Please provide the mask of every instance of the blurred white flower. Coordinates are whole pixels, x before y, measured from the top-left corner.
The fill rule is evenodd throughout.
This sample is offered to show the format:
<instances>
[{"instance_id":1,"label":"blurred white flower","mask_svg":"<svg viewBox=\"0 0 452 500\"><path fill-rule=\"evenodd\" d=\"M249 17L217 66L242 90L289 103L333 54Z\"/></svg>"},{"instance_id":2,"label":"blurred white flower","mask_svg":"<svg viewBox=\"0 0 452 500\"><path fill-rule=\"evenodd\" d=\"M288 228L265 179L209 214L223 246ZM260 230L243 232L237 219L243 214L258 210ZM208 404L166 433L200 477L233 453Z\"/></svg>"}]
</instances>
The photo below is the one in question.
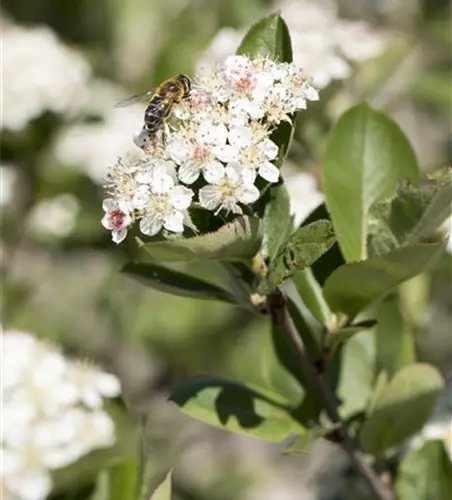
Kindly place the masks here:
<instances>
[{"instance_id":1,"label":"blurred white flower","mask_svg":"<svg viewBox=\"0 0 452 500\"><path fill-rule=\"evenodd\" d=\"M442 227L443 231L444 232L447 239L446 248L446 252L450 254L452 254L452 216L451 216L443 223Z\"/></svg>"},{"instance_id":2,"label":"blurred white flower","mask_svg":"<svg viewBox=\"0 0 452 500\"><path fill-rule=\"evenodd\" d=\"M78 213L80 209L79 201L73 194L65 193L57 196L50 200L37 203L33 208L29 216L28 223L34 233L44 235L58 237L63 237L68 235L73 231Z\"/></svg>"},{"instance_id":3,"label":"blurred white flower","mask_svg":"<svg viewBox=\"0 0 452 500\"><path fill-rule=\"evenodd\" d=\"M420 449L427 441L434 440L438 440L442 441L450 459L452 462L452 415L450 414L445 416L447 418L433 420L425 425L420 434L414 437L411 441L409 447L412 449Z\"/></svg>"},{"instance_id":4,"label":"blurred white flower","mask_svg":"<svg viewBox=\"0 0 452 500\"><path fill-rule=\"evenodd\" d=\"M18 500L45 500L52 488L51 471L69 465L94 449L111 446L115 441L115 430L113 421L103 409L103 398L120 395L120 384L116 377L89 365L67 359L53 346L39 340L30 333L10 330L3 332L1 337L2 345L1 357L2 367L2 429L1 441L2 467L0 475L6 497Z\"/></svg>"},{"instance_id":5,"label":"blurred white flower","mask_svg":"<svg viewBox=\"0 0 452 500\"><path fill-rule=\"evenodd\" d=\"M324 195L318 190L317 181L313 175L307 172L297 170L295 166L288 165L283 167L282 173L289 195L291 212L294 217L294 224L297 228L308 215L324 201Z\"/></svg>"},{"instance_id":6,"label":"blurred white flower","mask_svg":"<svg viewBox=\"0 0 452 500\"><path fill-rule=\"evenodd\" d=\"M79 111L86 99L90 69L88 63L81 54L64 45L49 27L37 27L29 28L8 24L2 32L2 127L14 131L20 131L31 121L48 110L59 114L73 114Z\"/></svg>"},{"instance_id":7,"label":"blurred white flower","mask_svg":"<svg viewBox=\"0 0 452 500\"><path fill-rule=\"evenodd\" d=\"M66 165L77 167L88 175L94 182L101 184L107 172L106 164L113 163L120 157L128 155L138 158L142 156L141 150L135 147L130 139L131 135L140 127L143 121L143 109L139 104L116 110L113 106L118 99L108 102L106 98L95 112L102 112L102 121L94 123L82 123L66 127L57 139L54 149L54 154L58 161ZM108 108L102 110L104 105Z\"/></svg>"},{"instance_id":8,"label":"blurred white flower","mask_svg":"<svg viewBox=\"0 0 452 500\"><path fill-rule=\"evenodd\" d=\"M118 243L124 239L129 225L138 219L141 233L154 237L163 229L176 233L182 233L185 225L191 224L187 211L193 202L217 215L221 211L243 214L242 205L250 205L259 198L260 192L256 184L258 177L269 183L279 182L279 167L275 164L279 152L278 145L269 138L281 121L290 121L293 113L306 108L307 102L319 100L318 93L300 67L292 64L274 62L266 57L250 58L243 56L231 55L213 72L205 74L196 79L190 95L172 109L172 115L166 125L164 140L157 135L150 138L146 126L133 140L143 149L145 156L137 161L119 160L109 170L106 181L106 187L109 196L104 207L107 213L101 223L112 232L112 239ZM194 187L193 191L179 184L179 182Z\"/></svg>"},{"instance_id":9,"label":"blurred white flower","mask_svg":"<svg viewBox=\"0 0 452 500\"><path fill-rule=\"evenodd\" d=\"M317 88L324 88L334 80L342 80L348 78L352 71L349 61L362 62L378 55L383 51L386 41L382 34L374 30L366 23L362 21L347 21L338 18L332 2L308 0L276 0L273 9L280 9L282 15L288 26L291 36L294 62L301 67L310 77ZM216 35L208 48L197 62L197 70L201 73L212 70L217 62L222 60L228 55L236 51L245 33L231 28L223 28Z\"/></svg>"},{"instance_id":10,"label":"blurred white flower","mask_svg":"<svg viewBox=\"0 0 452 500\"><path fill-rule=\"evenodd\" d=\"M18 177L17 171L12 165L0 164L0 207L6 206L10 203L13 198L15 185L17 181Z\"/></svg>"}]
</instances>

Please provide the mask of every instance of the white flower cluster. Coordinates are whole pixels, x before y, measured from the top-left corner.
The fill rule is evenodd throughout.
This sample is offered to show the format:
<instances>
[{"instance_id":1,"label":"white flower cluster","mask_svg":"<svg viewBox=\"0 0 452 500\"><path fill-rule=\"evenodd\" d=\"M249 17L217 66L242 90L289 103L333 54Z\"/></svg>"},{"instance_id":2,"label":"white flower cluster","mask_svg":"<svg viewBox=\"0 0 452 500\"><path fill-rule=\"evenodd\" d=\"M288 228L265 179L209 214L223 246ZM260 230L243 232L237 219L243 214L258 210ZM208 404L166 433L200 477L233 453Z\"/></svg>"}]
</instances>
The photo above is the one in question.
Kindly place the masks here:
<instances>
[{"instance_id":1,"label":"white flower cluster","mask_svg":"<svg viewBox=\"0 0 452 500\"><path fill-rule=\"evenodd\" d=\"M365 21L349 21L338 18L333 2L317 0L275 0L271 10L279 9L289 29L292 43L294 62L302 66L313 82L319 88L324 88L334 80L344 80L352 75L352 67L349 62L363 62L380 54L384 49L386 43L384 35L374 30ZM215 63L237 48L244 34L231 28L223 28L218 33L207 50L198 61L197 68L199 72L208 71Z\"/></svg>"},{"instance_id":2,"label":"white flower cluster","mask_svg":"<svg viewBox=\"0 0 452 500\"><path fill-rule=\"evenodd\" d=\"M46 27L23 28L7 22L2 31L2 120L1 127L15 132L21 130L31 121L47 111L61 114L77 112L86 99L90 69L88 64L81 54L62 44L53 31Z\"/></svg>"},{"instance_id":3,"label":"white flower cluster","mask_svg":"<svg viewBox=\"0 0 452 500\"><path fill-rule=\"evenodd\" d=\"M145 128L135 137L135 143L148 153L136 162L120 160L108 171L107 188L112 197L104 201L105 216L102 221L104 227L112 231L112 238L117 244L124 239L131 224L139 218L141 232L152 237L162 230L180 234L191 222L187 210L193 203L216 214L222 211L242 214L244 205L254 203L261 194L255 183L259 177L270 183L277 182L280 174L275 162L278 155L278 147L271 139L272 132L283 121L290 122L292 113L306 108L307 101L318 100L318 92L310 84L301 68L293 64L275 62L263 57L252 59L238 55L227 57L222 66L215 71L200 77L190 96L174 108L171 122L162 140L150 140Z\"/></svg>"},{"instance_id":4,"label":"white flower cluster","mask_svg":"<svg viewBox=\"0 0 452 500\"><path fill-rule=\"evenodd\" d=\"M118 379L91 366L68 360L55 348L39 340L29 333L17 331L4 331L1 336L2 348L1 354L2 370L2 427L1 444L2 466L0 473L2 491L8 498L18 500L44 500L52 488L51 470L67 466L92 450L98 448L111 446L115 441L115 430L113 421L103 407L103 398L118 396L121 390Z\"/></svg>"}]
</instances>

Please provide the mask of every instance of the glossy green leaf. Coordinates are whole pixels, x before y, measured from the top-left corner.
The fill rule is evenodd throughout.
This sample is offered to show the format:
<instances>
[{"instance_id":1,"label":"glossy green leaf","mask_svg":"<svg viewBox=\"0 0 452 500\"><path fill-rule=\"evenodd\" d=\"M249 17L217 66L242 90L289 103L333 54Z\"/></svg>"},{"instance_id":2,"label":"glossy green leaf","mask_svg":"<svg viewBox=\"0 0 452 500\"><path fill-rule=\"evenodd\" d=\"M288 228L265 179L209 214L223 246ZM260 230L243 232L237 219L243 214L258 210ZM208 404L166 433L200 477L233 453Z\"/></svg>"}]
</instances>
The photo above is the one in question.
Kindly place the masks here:
<instances>
[{"instance_id":1,"label":"glossy green leaf","mask_svg":"<svg viewBox=\"0 0 452 500\"><path fill-rule=\"evenodd\" d=\"M247 33L237 51L237 54L247 55L251 57L266 56L278 62L292 62L292 50L289 32L285 22L278 13L274 13L263 18L253 25Z\"/></svg>"},{"instance_id":2,"label":"glossy green leaf","mask_svg":"<svg viewBox=\"0 0 452 500\"><path fill-rule=\"evenodd\" d=\"M163 480L158 486L154 492L150 496L149 500L171 500L172 496L171 475L172 475L170 470Z\"/></svg>"},{"instance_id":3,"label":"glossy green leaf","mask_svg":"<svg viewBox=\"0 0 452 500\"><path fill-rule=\"evenodd\" d=\"M303 269L310 266L330 248L335 243L335 237L332 225L328 220L320 220L306 226L303 226L293 233L283 246L279 250L274 260L270 263L267 278L267 289L273 289L291 276L295 271Z\"/></svg>"},{"instance_id":4,"label":"glossy green leaf","mask_svg":"<svg viewBox=\"0 0 452 500\"><path fill-rule=\"evenodd\" d=\"M327 344L333 347L345 342L355 335L363 331L373 329L377 323L375 320L366 320L352 325L328 332L327 339Z\"/></svg>"},{"instance_id":5,"label":"glossy green leaf","mask_svg":"<svg viewBox=\"0 0 452 500\"><path fill-rule=\"evenodd\" d=\"M414 334L411 330L410 326L404 319L395 300L384 301L378 306L377 317L378 324L376 328L375 335L377 354L377 372L384 371L390 378L401 368L415 362L415 355Z\"/></svg>"},{"instance_id":6,"label":"glossy green leaf","mask_svg":"<svg viewBox=\"0 0 452 500\"><path fill-rule=\"evenodd\" d=\"M217 231L189 238L181 238L140 244L141 248L147 251L153 259L169 262L176 262L208 260L219 260L234 261L251 259L260 249L263 237L262 222L258 219L245 216L239 216L230 223L226 224Z\"/></svg>"},{"instance_id":7,"label":"glossy green leaf","mask_svg":"<svg viewBox=\"0 0 452 500\"><path fill-rule=\"evenodd\" d=\"M421 430L433 412L438 396L444 385L442 377L432 365L418 363L403 368L395 374L393 378L384 386L362 426L359 438L363 451L378 455L387 449L400 444L408 438Z\"/></svg>"},{"instance_id":8,"label":"glossy green leaf","mask_svg":"<svg viewBox=\"0 0 452 500\"><path fill-rule=\"evenodd\" d=\"M443 443L435 440L426 442L420 449L413 450L405 457L400 466L396 480L395 489L398 500L449 500L452 492L452 463L447 453Z\"/></svg>"},{"instance_id":9,"label":"glossy green leaf","mask_svg":"<svg viewBox=\"0 0 452 500\"><path fill-rule=\"evenodd\" d=\"M352 317L376 300L405 281L425 271L443 251L444 243L421 245L410 247L402 247L384 256L378 257L372 257L364 261L346 264L335 270L326 281L324 289L324 295L332 310L342 312Z\"/></svg>"},{"instance_id":10,"label":"glossy green leaf","mask_svg":"<svg viewBox=\"0 0 452 500\"><path fill-rule=\"evenodd\" d=\"M290 212L290 202L288 193L285 184L282 183L269 188L269 199L265 208L264 221L264 232L266 236L266 242L267 254L271 262L281 246L286 240L292 229L293 224Z\"/></svg>"},{"instance_id":11,"label":"glossy green leaf","mask_svg":"<svg viewBox=\"0 0 452 500\"><path fill-rule=\"evenodd\" d=\"M255 436L264 440L277 442L283 440L299 427L285 408L241 383L213 378L198 378L196 379L188 379L179 384L173 391L170 399L179 406L181 411L207 424L236 433Z\"/></svg>"},{"instance_id":12,"label":"glossy green leaf","mask_svg":"<svg viewBox=\"0 0 452 500\"><path fill-rule=\"evenodd\" d=\"M113 465L109 470L109 500L136 500L137 490L137 475L138 471L137 466L137 462L135 458L131 459L127 459Z\"/></svg>"},{"instance_id":13,"label":"glossy green leaf","mask_svg":"<svg viewBox=\"0 0 452 500\"><path fill-rule=\"evenodd\" d=\"M299 294L301 299L306 307L315 318L323 325L328 326L330 324L332 314L328 305L324 298L322 289L315 277L311 268L307 268L293 273L292 280Z\"/></svg>"},{"instance_id":14,"label":"glossy green leaf","mask_svg":"<svg viewBox=\"0 0 452 500\"><path fill-rule=\"evenodd\" d=\"M364 104L360 104L347 111L340 119L330 135L327 145L323 174L323 183L327 204L342 252L347 261L361 260L367 258L367 240L366 229L369 209L376 200L393 195L396 191L399 180L406 179L417 180L419 175L418 165L412 148L398 125L386 116Z\"/></svg>"},{"instance_id":15,"label":"glossy green leaf","mask_svg":"<svg viewBox=\"0 0 452 500\"><path fill-rule=\"evenodd\" d=\"M195 277L154 264L146 263L129 263L122 268L122 272L127 274L144 285L158 290L162 292L185 297L209 300L218 300L234 304L238 303L237 299L229 292L217 286Z\"/></svg>"}]
</instances>

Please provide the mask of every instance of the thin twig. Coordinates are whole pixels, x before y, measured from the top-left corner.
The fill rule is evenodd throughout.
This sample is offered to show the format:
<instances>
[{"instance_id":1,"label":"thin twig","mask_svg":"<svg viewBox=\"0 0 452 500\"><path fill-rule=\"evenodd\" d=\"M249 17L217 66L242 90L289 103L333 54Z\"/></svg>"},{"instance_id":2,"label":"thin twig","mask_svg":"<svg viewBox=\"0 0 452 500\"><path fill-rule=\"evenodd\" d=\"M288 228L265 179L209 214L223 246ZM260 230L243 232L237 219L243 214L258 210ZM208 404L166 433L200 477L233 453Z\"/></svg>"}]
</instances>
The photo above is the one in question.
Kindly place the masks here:
<instances>
[{"instance_id":1,"label":"thin twig","mask_svg":"<svg viewBox=\"0 0 452 500\"><path fill-rule=\"evenodd\" d=\"M322 396L324 403L326 412L331 420L335 423L339 425L338 432L340 436L340 443L348 455L355 469L366 481L375 498L379 500L392 500L393 497L392 492L385 488L375 471L367 464L363 456L357 448L355 443L349 434L347 426L339 414L338 409L338 402L333 392L326 381L324 377L319 374L315 366L310 359L295 326L292 321L286 307L286 301L281 291L278 288L269 298L269 304L273 322L282 328L310 384L312 389Z\"/></svg>"}]
</instances>

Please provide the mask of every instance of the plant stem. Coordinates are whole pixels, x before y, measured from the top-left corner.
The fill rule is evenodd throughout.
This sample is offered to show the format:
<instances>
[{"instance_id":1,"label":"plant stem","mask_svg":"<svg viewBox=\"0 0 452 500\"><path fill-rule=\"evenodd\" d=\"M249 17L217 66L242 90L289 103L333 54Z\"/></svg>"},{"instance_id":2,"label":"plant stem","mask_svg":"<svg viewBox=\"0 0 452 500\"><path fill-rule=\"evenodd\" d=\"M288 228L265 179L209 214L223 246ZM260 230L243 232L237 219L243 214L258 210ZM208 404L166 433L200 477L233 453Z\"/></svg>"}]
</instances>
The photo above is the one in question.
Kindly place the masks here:
<instances>
[{"instance_id":1,"label":"plant stem","mask_svg":"<svg viewBox=\"0 0 452 500\"><path fill-rule=\"evenodd\" d=\"M340 438L340 443L348 455L355 469L366 481L375 498L379 500L392 500L393 496L391 491L384 487L377 474L367 463L348 432L348 428L338 412L338 402L336 397L324 377L320 375L308 355L304 345L288 312L285 298L281 291L278 289L268 297L272 321L283 330L294 352L298 359L312 390L320 394L324 402L325 409L330 419L339 426L338 431Z\"/></svg>"}]
</instances>

